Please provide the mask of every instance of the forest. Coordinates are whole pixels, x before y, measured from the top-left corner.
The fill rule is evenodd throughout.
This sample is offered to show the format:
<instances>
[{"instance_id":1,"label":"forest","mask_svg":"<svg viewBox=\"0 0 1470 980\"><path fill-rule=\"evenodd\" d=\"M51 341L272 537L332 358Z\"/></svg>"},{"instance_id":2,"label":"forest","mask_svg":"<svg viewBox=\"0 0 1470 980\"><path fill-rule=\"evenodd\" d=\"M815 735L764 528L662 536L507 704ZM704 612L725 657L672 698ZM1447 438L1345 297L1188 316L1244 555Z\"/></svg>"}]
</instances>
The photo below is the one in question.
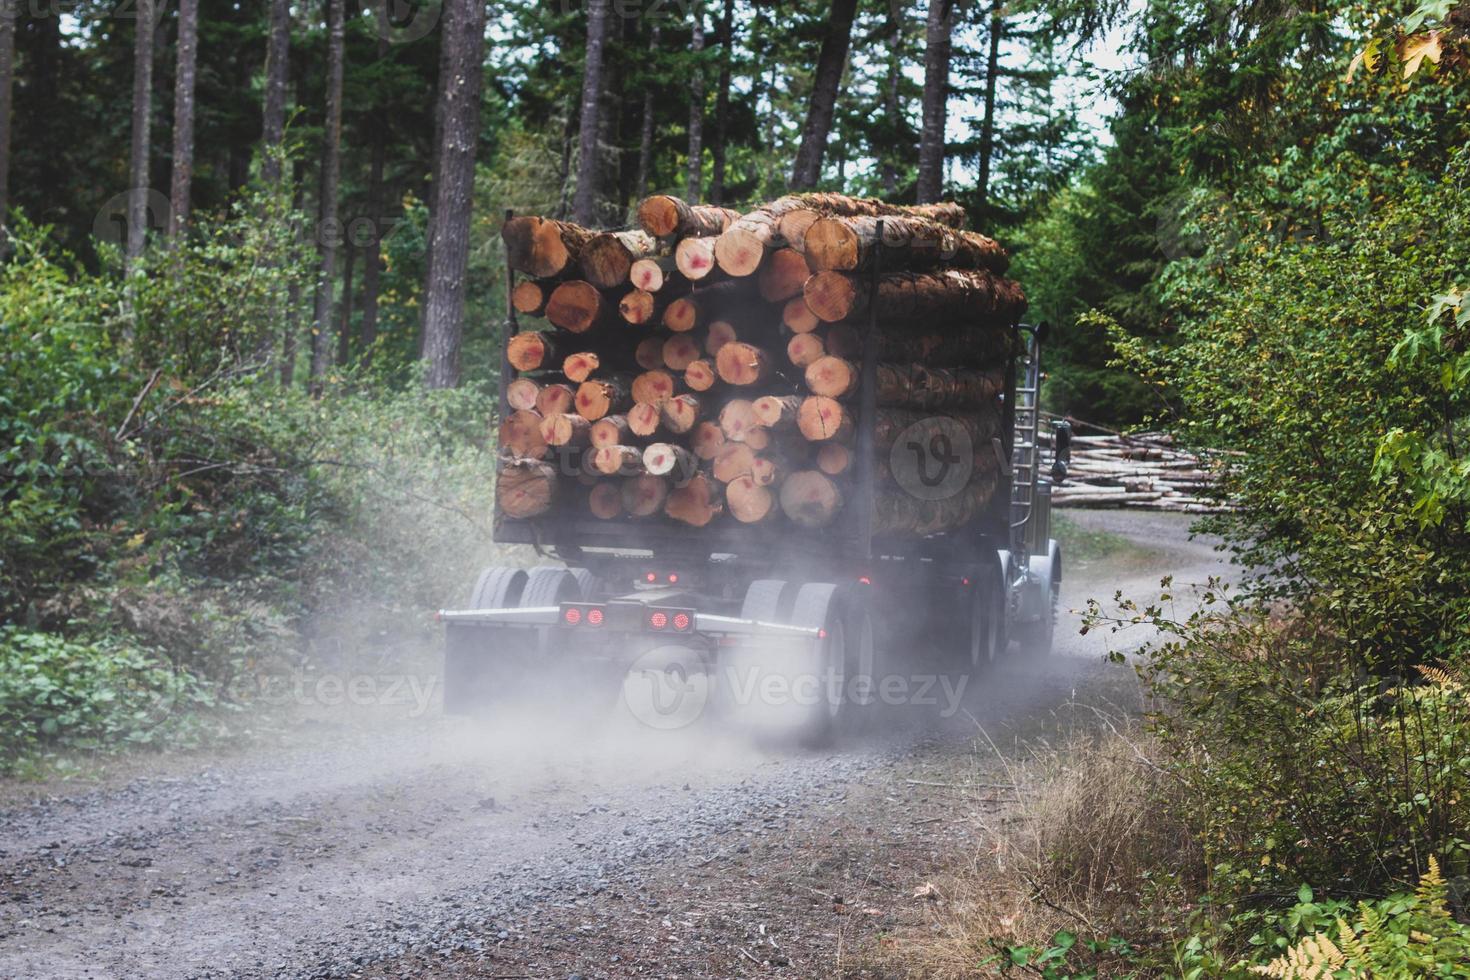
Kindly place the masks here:
<instances>
[{"instance_id":1,"label":"forest","mask_svg":"<svg viewBox=\"0 0 1470 980\"><path fill-rule=\"evenodd\" d=\"M1093 602L1088 630L1162 629L1138 667L1152 707L1136 734L1149 766L1121 781L1132 821L1099 875L1097 849L1060 830L1029 881L1050 902L1083 910L1089 928L1005 939L992 921L975 924L959 975L1001 967L1048 977L1123 976L1459 976L1470 948L1470 298L1470 5L1453 1L996 0L562 0L392 0L5 0L0 29L0 771L33 779L119 752L213 745L250 729L265 665L327 665L433 645L435 609L493 555L494 437L508 285L500 230L509 214L547 215L601 230L635 227L638 202L653 193L740 209L790 193L831 191L906 205L953 201L1008 251L1032 321L1048 323L1046 408L1107 430L1167 429L1186 446L1229 453L1218 490L1228 507L1201 520L1250 574L1177 621L1167 600L1125 595ZM1277 956L1330 964L1335 973L1293 973ZM1078 822L1102 803L1073 799Z\"/></svg>"}]
</instances>

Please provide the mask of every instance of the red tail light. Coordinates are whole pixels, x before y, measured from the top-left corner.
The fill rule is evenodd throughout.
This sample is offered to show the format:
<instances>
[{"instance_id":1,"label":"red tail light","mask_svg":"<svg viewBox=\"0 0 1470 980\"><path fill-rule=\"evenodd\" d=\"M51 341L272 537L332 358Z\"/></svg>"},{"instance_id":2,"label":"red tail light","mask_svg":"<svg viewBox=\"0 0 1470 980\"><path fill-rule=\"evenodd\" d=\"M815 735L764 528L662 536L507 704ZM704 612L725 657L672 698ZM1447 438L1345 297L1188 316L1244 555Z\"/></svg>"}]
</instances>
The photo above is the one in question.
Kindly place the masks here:
<instances>
[{"instance_id":1,"label":"red tail light","mask_svg":"<svg viewBox=\"0 0 1470 980\"><path fill-rule=\"evenodd\" d=\"M656 573L652 572L648 572L645 577L645 579L648 583L652 583L656 582L657 578Z\"/></svg>"},{"instance_id":2,"label":"red tail light","mask_svg":"<svg viewBox=\"0 0 1470 980\"><path fill-rule=\"evenodd\" d=\"M676 573L672 573L668 575L668 582L673 585L679 581L679 577Z\"/></svg>"},{"instance_id":3,"label":"red tail light","mask_svg":"<svg viewBox=\"0 0 1470 980\"><path fill-rule=\"evenodd\" d=\"M668 618L667 614L661 611L654 611L649 618L649 623L650 627L656 630L662 630L666 628L668 624Z\"/></svg>"},{"instance_id":4,"label":"red tail light","mask_svg":"<svg viewBox=\"0 0 1470 980\"><path fill-rule=\"evenodd\" d=\"M586 619L589 626L596 627L602 625L604 618L604 614L602 608L594 608L588 611Z\"/></svg>"},{"instance_id":5,"label":"red tail light","mask_svg":"<svg viewBox=\"0 0 1470 980\"><path fill-rule=\"evenodd\" d=\"M582 619L582 614L580 609L574 607L565 609L563 616L566 623L573 626L578 625Z\"/></svg>"},{"instance_id":6,"label":"red tail light","mask_svg":"<svg viewBox=\"0 0 1470 980\"><path fill-rule=\"evenodd\" d=\"M963 586L967 587L971 585L971 579L968 577L963 577L961 581Z\"/></svg>"},{"instance_id":7,"label":"red tail light","mask_svg":"<svg viewBox=\"0 0 1470 980\"><path fill-rule=\"evenodd\" d=\"M857 580L861 584L871 586L872 584L871 578L867 576L862 576Z\"/></svg>"},{"instance_id":8,"label":"red tail light","mask_svg":"<svg viewBox=\"0 0 1470 980\"><path fill-rule=\"evenodd\" d=\"M686 613L681 612L675 614L672 621L676 631L687 631L690 627L692 623L691 617Z\"/></svg>"}]
</instances>

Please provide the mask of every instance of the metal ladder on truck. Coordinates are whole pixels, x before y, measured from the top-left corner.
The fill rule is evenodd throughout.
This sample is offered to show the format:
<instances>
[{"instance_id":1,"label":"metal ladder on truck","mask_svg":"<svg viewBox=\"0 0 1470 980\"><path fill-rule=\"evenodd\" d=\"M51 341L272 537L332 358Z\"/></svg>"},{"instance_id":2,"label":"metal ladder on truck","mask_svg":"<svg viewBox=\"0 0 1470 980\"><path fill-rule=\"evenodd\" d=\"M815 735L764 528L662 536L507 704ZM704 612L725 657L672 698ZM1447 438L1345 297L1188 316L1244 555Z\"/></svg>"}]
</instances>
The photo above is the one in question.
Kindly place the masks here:
<instances>
[{"instance_id":1,"label":"metal ladder on truck","mask_svg":"<svg viewBox=\"0 0 1470 980\"><path fill-rule=\"evenodd\" d=\"M1012 552L1023 564L1028 556L1035 553L1038 542L1044 551L1045 541L1036 542L1035 532L1048 533L1050 520L1033 520L1033 516L1049 518L1050 485L1041 486L1040 471L1041 460L1039 443L1040 415L1039 395L1041 378L1039 352L1040 342L1037 330L1023 327L1022 334L1026 342L1024 361L1018 367L1013 407L1014 435L1011 464L1012 470L1010 519Z\"/></svg>"}]
</instances>

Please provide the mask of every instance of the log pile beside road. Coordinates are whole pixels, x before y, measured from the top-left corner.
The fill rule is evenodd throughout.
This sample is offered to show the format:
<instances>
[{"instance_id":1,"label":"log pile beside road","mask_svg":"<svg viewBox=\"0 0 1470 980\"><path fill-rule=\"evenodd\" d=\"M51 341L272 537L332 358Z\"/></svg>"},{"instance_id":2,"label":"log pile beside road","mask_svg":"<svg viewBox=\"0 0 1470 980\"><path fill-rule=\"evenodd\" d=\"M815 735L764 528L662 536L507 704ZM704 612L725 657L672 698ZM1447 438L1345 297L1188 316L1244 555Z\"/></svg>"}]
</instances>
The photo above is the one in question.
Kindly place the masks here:
<instances>
[{"instance_id":1,"label":"log pile beside road","mask_svg":"<svg viewBox=\"0 0 1470 980\"><path fill-rule=\"evenodd\" d=\"M1211 493L1219 478L1220 460L1179 449L1171 435L1155 431L1133 434L1073 435L1072 454L1067 480L1051 492L1054 506L1077 508L1124 508L1195 513L1217 512L1229 506Z\"/></svg>"},{"instance_id":2,"label":"log pile beside road","mask_svg":"<svg viewBox=\"0 0 1470 980\"><path fill-rule=\"evenodd\" d=\"M639 204L639 229L604 233L541 217L512 217L501 230L510 267L523 277L513 285L511 304L522 318L545 318L507 339L507 359L517 374L508 387L498 443L504 462L497 498L501 518L530 519L556 513L616 522L659 520L692 527L752 524L825 528L857 499L859 431L872 430L875 459L874 531L923 535L965 526L989 503L998 480L989 439L1000 431L1005 370L1026 300L1017 284L1005 277L1008 256L995 240L963 228L966 213L955 203L906 207L827 193L780 198L745 214L658 195ZM935 502L904 492L889 465L891 445L912 425L927 434L935 416L951 417L977 446L969 484ZM873 322L875 416L862 417L864 339Z\"/></svg>"}]
</instances>

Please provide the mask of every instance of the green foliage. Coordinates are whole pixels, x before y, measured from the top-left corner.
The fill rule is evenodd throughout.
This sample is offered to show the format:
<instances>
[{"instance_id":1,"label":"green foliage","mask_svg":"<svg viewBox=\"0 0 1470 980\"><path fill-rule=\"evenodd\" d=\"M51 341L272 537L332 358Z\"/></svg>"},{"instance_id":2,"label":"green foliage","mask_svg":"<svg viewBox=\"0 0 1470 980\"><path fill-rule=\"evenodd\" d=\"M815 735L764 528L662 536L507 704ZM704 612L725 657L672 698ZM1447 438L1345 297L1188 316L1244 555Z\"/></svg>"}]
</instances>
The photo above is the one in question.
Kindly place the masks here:
<instances>
[{"instance_id":1,"label":"green foliage","mask_svg":"<svg viewBox=\"0 0 1470 980\"><path fill-rule=\"evenodd\" d=\"M1127 941L1117 937L1109 937L1103 940L1081 939L1071 930L1058 930L1046 947L1026 946L999 946L1000 955L981 965L998 964L1003 976L1019 969L1048 980L1094 980L1105 975L1123 980L1136 976L1134 972L1121 972L1124 967L1135 960L1135 952ZM1100 972L1106 966L1107 973Z\"/></svg>"},{"instance_id":2,"label":"green foliage","mask_svg":"<svg viewBox=\"0 0 1470 980\"><path fill-rule=\"evenodd\" d=\"M1336 644L1305 616L1284 620L1217 587L1187 620L1175 621L1166 614L1172 586L1166 579L1160 604L1146 608L1121 598L1116 612L1106 615L1094 599L1088 626L1118 629L1147 624L1172 638L1149 649L1141 671L1160 707L1152 723L1185 790L1178 814L1192 829L1204 852L1210 892L1217 900L1285 893L1296 881L1313 880L1338 892L1365 893L1410 876L1432 854L1458 875L1470 866L1470 693L1452 670L1425 669L1431 684L1403 678L1379 683L1353 671Z\"/></svg>"},{"instance_id":3,"label":"green foliage","mask_svg":"<svg viewBox=\"0 0 1470 980\"><path fill-rule=\"evenodd\" d=\"M90 751L173 744L195 737L199 731L194 712L215 707L213 693L189 673L169 664L155 653L112 640L80 641L0 624L0 732L4 732L4 752L0 754L0 773L11 774L26 764L25 753L43 746Z\"/></svg>"},{"instance_id":4,"label":"green foliage","mask_svg":"<svg viewBox=\"0 0 1470 980\"><path fill-rule=\"evenodd\" d=\"M1428 868L1414 890L1367 903L1317 899L1309 886L1300 886L1294 904L1283 909L1241 912L1183 942L1177 952L1177 970L1184 980L1212 977L1242 979L1258 975L1289 980L1407 977L1464 977L1470 958L1470 926L1456 921L1447 908L1447 886L1433 857L1428 858ZM1225 952L1237 937L1245 937L1242 952Z\"/></svg>"}]
</instances>

